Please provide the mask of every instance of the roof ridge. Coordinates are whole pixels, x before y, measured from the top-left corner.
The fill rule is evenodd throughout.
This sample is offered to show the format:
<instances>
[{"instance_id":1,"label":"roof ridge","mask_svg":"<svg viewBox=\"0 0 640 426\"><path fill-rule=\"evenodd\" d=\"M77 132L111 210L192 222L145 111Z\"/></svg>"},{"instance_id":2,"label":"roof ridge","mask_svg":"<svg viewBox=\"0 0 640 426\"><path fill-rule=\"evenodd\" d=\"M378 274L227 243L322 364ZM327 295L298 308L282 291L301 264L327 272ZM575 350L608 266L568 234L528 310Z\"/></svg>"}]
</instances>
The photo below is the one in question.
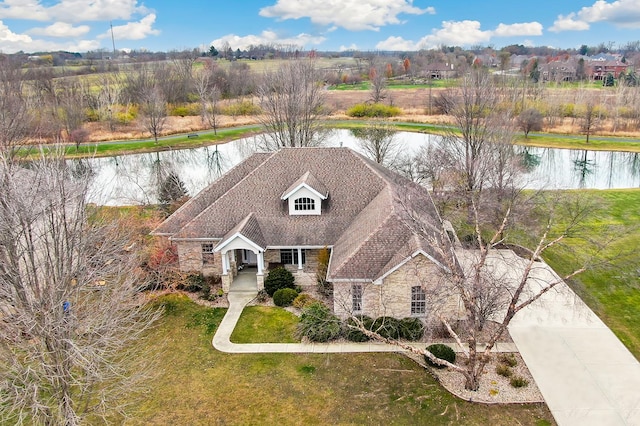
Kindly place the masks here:
<instances>
[{"instance_id":1,"label":"roof ridge","mask_svg":"<svg viewBox=\"0 0 640 426\"><path fill-rule=\"evenodd\" d=\"M397 216L393 210L390 210L388 214L384 218L384 220L380 221L378 225L362 241L358 246L356 246L340 265L336 268L336 271L342 268L344 265L349 264L351 259L370 241L372 237L378 233L378 231L386 225L392 216ZM390 191L390 188L386 187L380 192L385 190ZM377 196L369 203L370 204L373 202ZM389 196L393 199L391 192ZM368 204L363 211L369 207ZM337 241L339 241L340 236ZM347 230L343 231L346 232Z\"/></svg>"}]
</instances>

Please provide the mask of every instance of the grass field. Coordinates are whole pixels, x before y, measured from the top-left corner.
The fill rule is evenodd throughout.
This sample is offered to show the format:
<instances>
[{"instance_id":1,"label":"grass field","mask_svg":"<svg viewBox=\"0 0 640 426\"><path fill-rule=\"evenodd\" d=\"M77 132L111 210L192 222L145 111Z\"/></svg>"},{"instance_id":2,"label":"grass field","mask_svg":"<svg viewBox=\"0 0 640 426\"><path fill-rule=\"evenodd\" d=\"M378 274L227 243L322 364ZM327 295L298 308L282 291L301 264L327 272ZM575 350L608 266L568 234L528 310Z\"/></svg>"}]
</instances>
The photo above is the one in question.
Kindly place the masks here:
<instances>
[{"instance_id":1,"label":"grass field","mask_svg":"<svg viewBox=\"0 0 640 426\"><path fill-rule=\"evenodd\" d=\"M570 284L583 299L614 332L636 357L640 360L640 254L640 190L634 190L580 191L594 204L595 210L593 217L583 223L581 234L590 235L597 240L612 240L602 254L613 260L610 265L598 265L575 278ZM581 239L569 239L564 246L559 246L548 251L545 257L547 261L560 275L568 273L576 266L572 259L585 254L591 248L590 244Z\"/></svg>"},{"instance_id":2,"label":"grass field","mask_svg":"<svg viewBox=\"0 0 640 426\"><path fill-rule=\"evenodd\" d=\"M548 410L543 404L497 406L467 403L452 396L433 380L427 371L404 356L393 354L225 354L212 349L211 342L213 332L226 310L201 307L179 296L169 296L164 302L170 309L154 333L155 344L162 349L158 377L149 384L148 391L136 406L127 424L144 425L278 424L283 425L327 424L452 425L548 425L554 422ZM113 419L114 424L123 419Z\"/></svg>"}]
</instances>

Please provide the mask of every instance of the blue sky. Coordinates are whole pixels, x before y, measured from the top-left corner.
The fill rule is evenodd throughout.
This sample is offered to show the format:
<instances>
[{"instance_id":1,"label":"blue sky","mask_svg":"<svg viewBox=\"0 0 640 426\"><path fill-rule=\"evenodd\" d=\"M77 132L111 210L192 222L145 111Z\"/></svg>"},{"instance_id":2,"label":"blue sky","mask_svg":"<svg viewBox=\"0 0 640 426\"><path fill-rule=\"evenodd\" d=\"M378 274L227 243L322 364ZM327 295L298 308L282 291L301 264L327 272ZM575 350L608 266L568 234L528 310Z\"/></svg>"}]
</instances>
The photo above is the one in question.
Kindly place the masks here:
<instances>
[{"instance_id":1,"label":"blue sky","mask_svg":"<svg viewBox=\"0 0 640 426\"><path fill-rule=\"evenodd\" d=\"M87 51L103 48L111 51L110 22L113 26L117 49L179 50L213 44L219 49L226 41L233 50L261 43L293 45L301 49L336 50L412 50L448 45L468 47L475 45L492 45L497 48L510 44L518 44L564 48L613 42L617 46L640 39L640 0L466 0L189 0L0 0L0 51L6 53L51 50Z\"/></svg>"}]
</instances>

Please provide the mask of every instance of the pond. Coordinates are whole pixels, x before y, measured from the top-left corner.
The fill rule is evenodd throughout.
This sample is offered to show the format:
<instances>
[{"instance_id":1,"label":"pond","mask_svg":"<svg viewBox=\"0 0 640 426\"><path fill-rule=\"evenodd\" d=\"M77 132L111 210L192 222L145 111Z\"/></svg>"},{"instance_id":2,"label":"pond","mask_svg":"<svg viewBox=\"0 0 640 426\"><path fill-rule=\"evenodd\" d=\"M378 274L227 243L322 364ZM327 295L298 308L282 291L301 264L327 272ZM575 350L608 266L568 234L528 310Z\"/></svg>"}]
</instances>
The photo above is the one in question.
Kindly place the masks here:
<instances>
[{"instance_id":1,"label":"pond","mask_svg":"<svg viewBox=\"0 0 640 426\"><path fill-rule=\"evenodd\" d=\"M107 205L123 205L157 203L159 184L170 172L179 177L190 195L194 195L226 171L258 149L260 135L220 145L189 149L78 160L68 160L73 169L80 176L88 172L94 177L90 202ZM529 167L529 172L526 178L528 188L566 189L589 188L595 189L640 188L640 153L554 149L548 148L516 147ZM414 152L424 145L438 143L439 136L404 132L399 132L394 136L404 152ZM362 153L357 140L350 130L332 130L324 145L349 147Z\"/></svg>"}]
</instances>

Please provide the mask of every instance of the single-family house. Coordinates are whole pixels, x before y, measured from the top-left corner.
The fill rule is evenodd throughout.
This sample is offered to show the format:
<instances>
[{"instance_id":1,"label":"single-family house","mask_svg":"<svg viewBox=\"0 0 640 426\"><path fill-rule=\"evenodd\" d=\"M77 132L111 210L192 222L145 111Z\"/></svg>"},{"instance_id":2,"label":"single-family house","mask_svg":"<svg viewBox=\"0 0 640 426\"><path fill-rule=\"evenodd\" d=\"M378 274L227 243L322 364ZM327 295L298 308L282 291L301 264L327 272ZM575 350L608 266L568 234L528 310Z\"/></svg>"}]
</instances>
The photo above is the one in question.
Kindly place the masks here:
<instances>
[{"instance_id":1,"label":"single-family house","mask_svg":"<svg viewBox=\"0 0 640 426\"><path fill-rule=\"evenodd\" d=\"M373 317L388 315L397 317L426 316L428 289L439 284L443 272L450 268L442 254L450 245L450 234L443 232L443 224L427 190L421 186L347 148L286 148L271 153L255 153L233 168L182 206L153 231L154 235L168 237L177 246L181 270L221 275L225 293L232 289L238 269L255 274L257 290L263 288L264 276L271 268L282 265L291 270L301 285L315 285L319 250L331 250L326 278L333 286L334 313L342 317L354 314L365 314Z\"/></svg>"}]
</instances>

